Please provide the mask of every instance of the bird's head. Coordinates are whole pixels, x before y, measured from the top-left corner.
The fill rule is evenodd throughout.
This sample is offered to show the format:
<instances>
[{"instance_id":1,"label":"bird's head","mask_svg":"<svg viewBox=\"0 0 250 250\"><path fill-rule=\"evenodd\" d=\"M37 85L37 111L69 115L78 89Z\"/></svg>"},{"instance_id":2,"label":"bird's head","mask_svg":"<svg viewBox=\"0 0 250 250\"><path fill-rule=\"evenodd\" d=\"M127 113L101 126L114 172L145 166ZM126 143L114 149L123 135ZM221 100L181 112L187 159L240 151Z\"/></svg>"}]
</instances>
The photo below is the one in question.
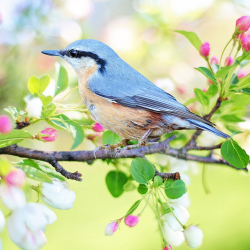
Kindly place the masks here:
<instances>
[{"instance_id":1,"label":"bird's head","mask_svg":"<svg viewBox=\"0 0 250 250\"><path fill-rule=\"evenodd\" d=\"M90 39L79 40L74 42L69 45L64 49L60 50L48 50L42 51L42 53L51 56L59 56L66 60L75 70L77 73L94 66L97 66L98 70L101 74L105 73L107 65L118 56L110 47L103 43L99 41Z\"/></svg>"}]
</instances>

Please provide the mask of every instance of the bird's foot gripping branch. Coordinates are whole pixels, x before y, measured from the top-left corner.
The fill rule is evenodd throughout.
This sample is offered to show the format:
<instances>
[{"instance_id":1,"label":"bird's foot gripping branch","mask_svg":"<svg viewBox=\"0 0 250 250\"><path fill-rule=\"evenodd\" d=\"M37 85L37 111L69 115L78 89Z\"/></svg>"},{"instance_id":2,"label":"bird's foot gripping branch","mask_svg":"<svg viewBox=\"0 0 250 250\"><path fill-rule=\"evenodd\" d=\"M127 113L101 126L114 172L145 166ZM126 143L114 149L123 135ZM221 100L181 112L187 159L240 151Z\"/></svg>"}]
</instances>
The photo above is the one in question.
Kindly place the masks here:
<instances>
[{"instance_id":1,"label":"bird's foot gripping branch","mask_svg":"<svg viewBox=\"0 0 250 250\"><path fill-rule=\"evenodd\" d=\"M192 105L201 113L206 114L203 118L196 118L203 122L191 121L199 128L196 132L186 131L176 131L162 136L160 141L151 145L123 149L121 145L137 145L137 141L126 140L126 144L120 144L122 150L117 150L113 147L90 151L44 151L32 149L24 146L19 146L20 141L29 146L29 140L37 140L52 144L58 137L57 130L64 130L70 133L73 139L71 150L75 149L86 140L91 141L96 147L107 144L112 145L120 142L121 138L113 132L106 130L99 124L91 120L89 110L83 105L74 106L62 103L66 97L79 87L75 87L67 93L69 81L67 71L61 66L57 74L55 90L53 95L45 95L44 91L49 85L51 80L50 76L45 75L40 78L33 76L28 80L28 88L31 94L25 98L27 104L24 110L11 106L7 107L5 111L12 116L17 126L13 130L9 117L5 115L0 115L0 155L18 156L20 161L12 161L2 156L0 163L0 173L1 177L0 194L3 203L12 212L7 223L11 239L19 246L24 249L28 249L27 244L32 244L31 248L38 249L47 242L43 230L47 224L53 223L56 219L56 215L47 207L38 203L31 203L26 196L30 190L37 192L39 198L49 205L59 209L68 209L72 207L75 199L75 193L68 188L67 179L80 181L86 177L77 172L71 173L64 169L60 162L71 161L86 162L90 164L98 160L102 160L102 164L108 164L111 170L105 177L107 189L113 197L119 197L125 192L137 191L141 197L126 211L121 208L121 217L108 224L105 229L105 235L113 235L118 228L122 226L122 220L129 227L135 227L143 217L144 210L149 204L155 214L163 241L162 248L166 250L179 245L185 240L188 246L193 248L201 245L203 233L196 225L186 225L189 215L187 209L190 203L186 187L191 182L188 174L189 162L197 162L210 165L215 164L246 171L249 163L249 157L236 141L240 132L249 135L249 130L243 130L237 124L243 121L247 106L250 102L250 74L243 74L242 68L250 62L250 17L243 17L237 20L235 32L223 51L219 60L215 57L210 58L210 52L209 43L202 43L195 33L180 30L176 31L186 37L197 50L204 59L207 66L195 68L206 77L210 87L205 91L195 88L195 97L186 102L185 106ZM215 123L219 124L221 129L227 130L231 137L225 140L218 138L209 140L209 146L200 144L202 129L210 131L226 139L227 135L214 128L212 123L208 122L210 119ZM35 126L40 122L46 122L48 127L34 134L28 129ZM69 118L68 111L74 111L83 114L83 118L78 120ZM39 225L36 229L27 227L26 221L35 221L39 219ZM83 54L97 60L104 67L101 73L105 74L105 63L91 53ZM222 63L226 48L232 42L231 53L227 57L224 64ZM60 56L80 56L77 51L65 52ZM0 229L4 226L4 216L0 213ZM30 236L36 239L31 243L27 243ZM21 231L20 224L26 225ZM235 57L230 55L235 49ZM146 160L146 155L150 155L150 160ZM186 108L182 108L185 112L189 112ZM22 235L22 239L15 234ZM15 232L19 228L21 232ZM193 219L193 223L198 223Z\"/></svg>"}]
</instances>

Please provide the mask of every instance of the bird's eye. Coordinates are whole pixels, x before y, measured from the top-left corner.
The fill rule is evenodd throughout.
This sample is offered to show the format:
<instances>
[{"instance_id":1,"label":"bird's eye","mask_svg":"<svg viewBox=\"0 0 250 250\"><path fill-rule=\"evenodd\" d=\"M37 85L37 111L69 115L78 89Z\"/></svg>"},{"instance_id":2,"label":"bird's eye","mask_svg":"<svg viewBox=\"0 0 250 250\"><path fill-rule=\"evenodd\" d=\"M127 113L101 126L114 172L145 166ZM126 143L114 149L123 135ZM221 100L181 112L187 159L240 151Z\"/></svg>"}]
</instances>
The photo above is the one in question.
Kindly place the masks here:
<instances>
[{"instance_id":1,"label":"bird's eye","mask_svg":"<svg viewBox=\"0 0 250 250\"><path fill-rule=\"evenodd\" d=\"M73 58L76 58L78 54L78 51L77 50L73 50L73 49L69 51L69 56Z\"/></svg>"}]
</instances>

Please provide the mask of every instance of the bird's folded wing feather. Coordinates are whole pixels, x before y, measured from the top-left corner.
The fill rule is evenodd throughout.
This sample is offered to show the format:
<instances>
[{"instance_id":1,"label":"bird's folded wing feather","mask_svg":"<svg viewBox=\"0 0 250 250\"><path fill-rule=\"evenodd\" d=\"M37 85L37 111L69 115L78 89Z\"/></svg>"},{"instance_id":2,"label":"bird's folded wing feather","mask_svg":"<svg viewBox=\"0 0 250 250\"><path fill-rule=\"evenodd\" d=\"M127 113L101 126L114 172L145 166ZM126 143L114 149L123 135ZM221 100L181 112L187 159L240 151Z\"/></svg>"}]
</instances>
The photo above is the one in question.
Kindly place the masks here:
<instances>
[{"instance_id":1,"label":"bird's folded wing feather","mask_svg":"<svg viewBox=\"0 0 250 250\"><path fill-rule=\"evenodd\" d=\"M148 110L154 112L169 115L173 115L181 118L188 119L192 119L203 122L210 125L214 126L214 124L207 120L190 112L189 109L177 101L175 98L158 87L137 72L141 77L137 77L135 81L128 76L110 77L112 78L106 77L104 81L104 79L92 79L89 83L89 88L92 92L101 97L108 99L109 101L117 103L128 107L135 108L140 108ZM120 79L116 82L112 79Z\"/></svg>"}]
</instances>

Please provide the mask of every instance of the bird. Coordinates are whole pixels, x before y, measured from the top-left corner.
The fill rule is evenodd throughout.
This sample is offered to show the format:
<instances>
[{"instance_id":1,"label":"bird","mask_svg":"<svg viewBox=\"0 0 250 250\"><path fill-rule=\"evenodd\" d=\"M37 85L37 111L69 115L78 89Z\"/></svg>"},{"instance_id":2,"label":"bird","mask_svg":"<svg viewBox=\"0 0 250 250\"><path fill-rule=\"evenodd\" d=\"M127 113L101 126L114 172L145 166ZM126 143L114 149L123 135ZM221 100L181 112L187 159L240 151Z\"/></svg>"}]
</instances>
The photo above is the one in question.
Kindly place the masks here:
<instances>
[{"instance_id":1,"label":"bird","mask_svg":"<svg viewBox=\"0 0 250 250\"><path fill-rule=\"evenodd\" d=\"M176 100L176 98L154 84L124 61L114 50L104 43L100 41L91 39L82 39L71 43L65 48L61 50L45 50L41 53L51 56L59 56L68 62L73 68L77 74L81 99L89 111L93 119L107 129L119 135L122 139L115 147L125 146L129 149L136 146L148 145L147 140L158 138L166 133L170 133L176 130L193 129L205 130L225 139L231 137L217 129L213 123L193 113L185 106ZM128 146L129 140L138 140L138 145Z\"/></svg>"}]
</instances>

